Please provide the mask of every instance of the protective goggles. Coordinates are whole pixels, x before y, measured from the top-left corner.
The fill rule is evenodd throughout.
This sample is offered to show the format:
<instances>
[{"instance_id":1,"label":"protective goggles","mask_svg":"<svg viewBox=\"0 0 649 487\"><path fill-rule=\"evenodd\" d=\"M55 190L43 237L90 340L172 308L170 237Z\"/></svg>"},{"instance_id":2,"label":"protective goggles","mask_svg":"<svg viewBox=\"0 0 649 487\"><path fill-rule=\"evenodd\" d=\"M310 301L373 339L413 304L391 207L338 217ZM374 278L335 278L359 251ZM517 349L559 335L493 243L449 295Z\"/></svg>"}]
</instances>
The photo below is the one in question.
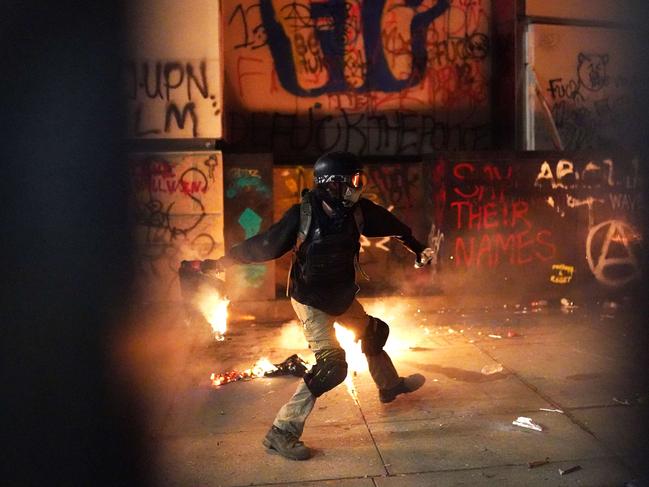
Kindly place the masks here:
<instances>
[{"instance_id":1,"label":"protective goggles","mask_svg":"<svg viewBox=\"0 0 649 487\"><path fill-rule=\"evenodd\" d=\"M360 189L365 185L366 179L364 173L358 172L351 175L326 175L315 178L315 184L324 184L331 183L340 182L344 183L353 188Z\"/></svg>"}]
</instances>

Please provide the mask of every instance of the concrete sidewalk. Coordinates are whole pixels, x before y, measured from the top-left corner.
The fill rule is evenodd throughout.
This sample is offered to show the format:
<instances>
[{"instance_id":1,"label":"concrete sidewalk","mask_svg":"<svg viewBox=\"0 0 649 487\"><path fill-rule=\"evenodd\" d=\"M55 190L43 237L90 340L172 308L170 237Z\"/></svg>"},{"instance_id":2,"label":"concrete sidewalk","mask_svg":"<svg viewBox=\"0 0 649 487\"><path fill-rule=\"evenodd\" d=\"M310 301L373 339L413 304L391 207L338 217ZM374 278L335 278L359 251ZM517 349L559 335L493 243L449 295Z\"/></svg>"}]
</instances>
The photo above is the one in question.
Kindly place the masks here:
<instances>
[{"instance_id":1,"label":"concrete sidewalk","mask_svg":"<svg viewBox=\"0 0 649 487\"><path fill-rule=\"evenodd\" d=\"M419 307L408 321L416 332L408 331L409 346L392 354L401 375L420 372L428 378L422 390L382 405L367 371L353 377L357 392L357 401L343 384L318 400L302 440L315 451L312 460L297 463L266 452L260 443L280 406L289 398L300 379L293 377L263 378L210 387L209 373L250 367L262 355L277 363L296 351L309 360L313 356L304 349L282 347L300 341L293 335L299 327L246 321L232 326L224 342L208 344L182 325L182 310L177 309L153 316L125 343L124 354L141 382L148 413L152 443L158 455L153 465L160 486L227 486L266 485L343 486L560 485L612 486L647 485L647 416L649 405L646 365L647 340L644 330L635 328L629 315L609 319L581 309L568 314L550 308L536 313L521 309L447 310ZM511 425L518 416L528 416L543 427L542 433ZM491 375L481 374L482 367L501 363L504 371ZM582 469L562 476L558 470L579 465ZM392 340L405 336L399 325L393 327ZM529 469L528 463L548 459L548 464ZM561 409L563 413L543 411L539 408Z\"/></svg>"}]
</instances>

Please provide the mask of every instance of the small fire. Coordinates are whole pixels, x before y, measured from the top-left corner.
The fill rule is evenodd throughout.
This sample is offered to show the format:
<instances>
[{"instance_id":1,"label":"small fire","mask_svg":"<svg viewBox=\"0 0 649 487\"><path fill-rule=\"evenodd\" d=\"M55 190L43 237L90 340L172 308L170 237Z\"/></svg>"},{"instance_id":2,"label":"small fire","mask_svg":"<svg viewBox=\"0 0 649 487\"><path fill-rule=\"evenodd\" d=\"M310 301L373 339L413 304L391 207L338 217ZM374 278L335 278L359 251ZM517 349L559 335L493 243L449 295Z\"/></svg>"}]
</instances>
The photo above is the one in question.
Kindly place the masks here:
<instances>
[{"instance_id":1,"label":"small fire","mask_svg":"<svg viewBox=\"0 0 649 487\"><path fill-rule=\"evenodd\" d=\"M359 372L363 372L368 370L368 366L367 361L361 350L361 342L357 341L354 332L335 322L334 327L337 339L341 346L345 350L346 360L348 364L348 373L344 382L350 395L354 401L358 403L358 396L353 377Z\"/></svg>"},{"instance_id":2,"label":"small fire","mask_svg":"<svg viewBox=\"0 0 649 487\"><path fill-rule=\"evenodd\" d=\"M205 318L211 325L216 340L220 341L224 340L224 336L227 329L228 307L230 301L213 290L209 292L202 293L197 302L197 306Z\"/></svg>"},{"instance_id":3,"label":"small fire","mask_svg":"<svg viewBox=\"0 0 649 487\"><path fill-rule=\"evenodd\" d=\"M354 332L344 327L335 321L334 326L337 340L345 351L349 372L363 372L368 370L367 362L364 355L361 350L361 343L356 338Z\"/></svg>"},{"instance_id":4,"label":"small fire","mask_svg":"<svg viewBox=\"0 0 649 487\"><path fill-rule=\"evenodd\" d=\"M306 371L308 364L303 358L296 354L293 354L280 363L276 364L271 363L266 357L262 357L251 367L242 371L233 370L225 373L212 373L210 377L211 384L216 387L226 383L244 380L250 380L259 377L271 377L283 375L292 375L296 377L302 377Z\"/></svg>"},{"instance_id":5,"label":"small fire","mask_svg":"<svg viewBox=\"0 0 649 487\"><path fill-rule=\"evenodd\" d=\"M268 358L263 357L257 361L250 370L253 376L259 377L265 375L266 373L275 371L278 369L275 365L270 362Z\"/></svg>"},{"instance_id":6,"label":"small fire","mask_svg":"<svg viewBox=\"0 0 649 487\"><path fill-rule=\"evenodd\" d=\"M250 368L240 371L231 371L223 373L212 373L210 377L211 384L214 386L219 386L230 382L253 379L257 377L262 377L267 373L272 372L277 370L277 367L270 362L266 357L262 357Z\"/></svg>"}]
</instances>

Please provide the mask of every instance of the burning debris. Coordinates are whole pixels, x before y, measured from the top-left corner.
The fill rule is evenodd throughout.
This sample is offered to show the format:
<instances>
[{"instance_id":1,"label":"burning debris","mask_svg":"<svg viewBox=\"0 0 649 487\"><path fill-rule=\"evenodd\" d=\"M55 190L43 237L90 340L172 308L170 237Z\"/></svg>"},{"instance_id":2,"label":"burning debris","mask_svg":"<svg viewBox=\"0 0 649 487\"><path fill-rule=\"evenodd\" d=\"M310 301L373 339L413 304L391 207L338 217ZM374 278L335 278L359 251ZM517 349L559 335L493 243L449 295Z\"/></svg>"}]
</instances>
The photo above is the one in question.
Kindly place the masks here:
<instances>
[{"instance_id":1,"label":"burning debris","mask_svg":"<svg viewBox=\"0 0 649 487\"><path fill-rule=\"evenodd\" d=\"M307 369L308 363L296 354L293 354L282 362L277 364L272 364L268 359L264 358L260 359L250 368L240 371L235 370L222 373L212 373L210 377L211 385L217 387L227 383L244 380L249 380L260 377L271 377L291 375L297 377L302 377Z\"/></svg>"}]
</instances>

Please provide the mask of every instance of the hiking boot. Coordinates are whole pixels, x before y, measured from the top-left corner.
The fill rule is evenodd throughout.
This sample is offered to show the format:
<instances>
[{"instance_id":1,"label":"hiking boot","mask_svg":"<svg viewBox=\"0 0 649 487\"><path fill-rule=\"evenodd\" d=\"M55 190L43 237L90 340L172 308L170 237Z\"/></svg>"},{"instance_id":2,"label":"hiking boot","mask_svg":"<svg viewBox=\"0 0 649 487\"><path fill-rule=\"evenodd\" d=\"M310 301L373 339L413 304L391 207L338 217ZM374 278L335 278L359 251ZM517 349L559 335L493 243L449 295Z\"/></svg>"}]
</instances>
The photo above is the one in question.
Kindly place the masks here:
<instances>
[{"instance_id":1,"label":"hiking boot","mask_svg":"<svg viewBox=\"0 0 649 487\"><path fill-rule=\"evenodd\" d=\"M278 454L286 458L294 460L305 460L310 458L311 454L310 450L296 436L273 425L263 440L263 444L270 453Z\"/></svg>"},{"instance_id":2,"label":"hiking boot","mask_svg":"<svg viewBox=\"0 0 649 487\"><path fill-rule=\"evenodd\" d=\"M388 403L393 401L399 394L410 393L420 388L425 382L425 377L420 374L414 374L404 378L401 376L399 383L395 386L389 389L379 389L379 400L383 403Z\"/></svg>"}]
</instances>

